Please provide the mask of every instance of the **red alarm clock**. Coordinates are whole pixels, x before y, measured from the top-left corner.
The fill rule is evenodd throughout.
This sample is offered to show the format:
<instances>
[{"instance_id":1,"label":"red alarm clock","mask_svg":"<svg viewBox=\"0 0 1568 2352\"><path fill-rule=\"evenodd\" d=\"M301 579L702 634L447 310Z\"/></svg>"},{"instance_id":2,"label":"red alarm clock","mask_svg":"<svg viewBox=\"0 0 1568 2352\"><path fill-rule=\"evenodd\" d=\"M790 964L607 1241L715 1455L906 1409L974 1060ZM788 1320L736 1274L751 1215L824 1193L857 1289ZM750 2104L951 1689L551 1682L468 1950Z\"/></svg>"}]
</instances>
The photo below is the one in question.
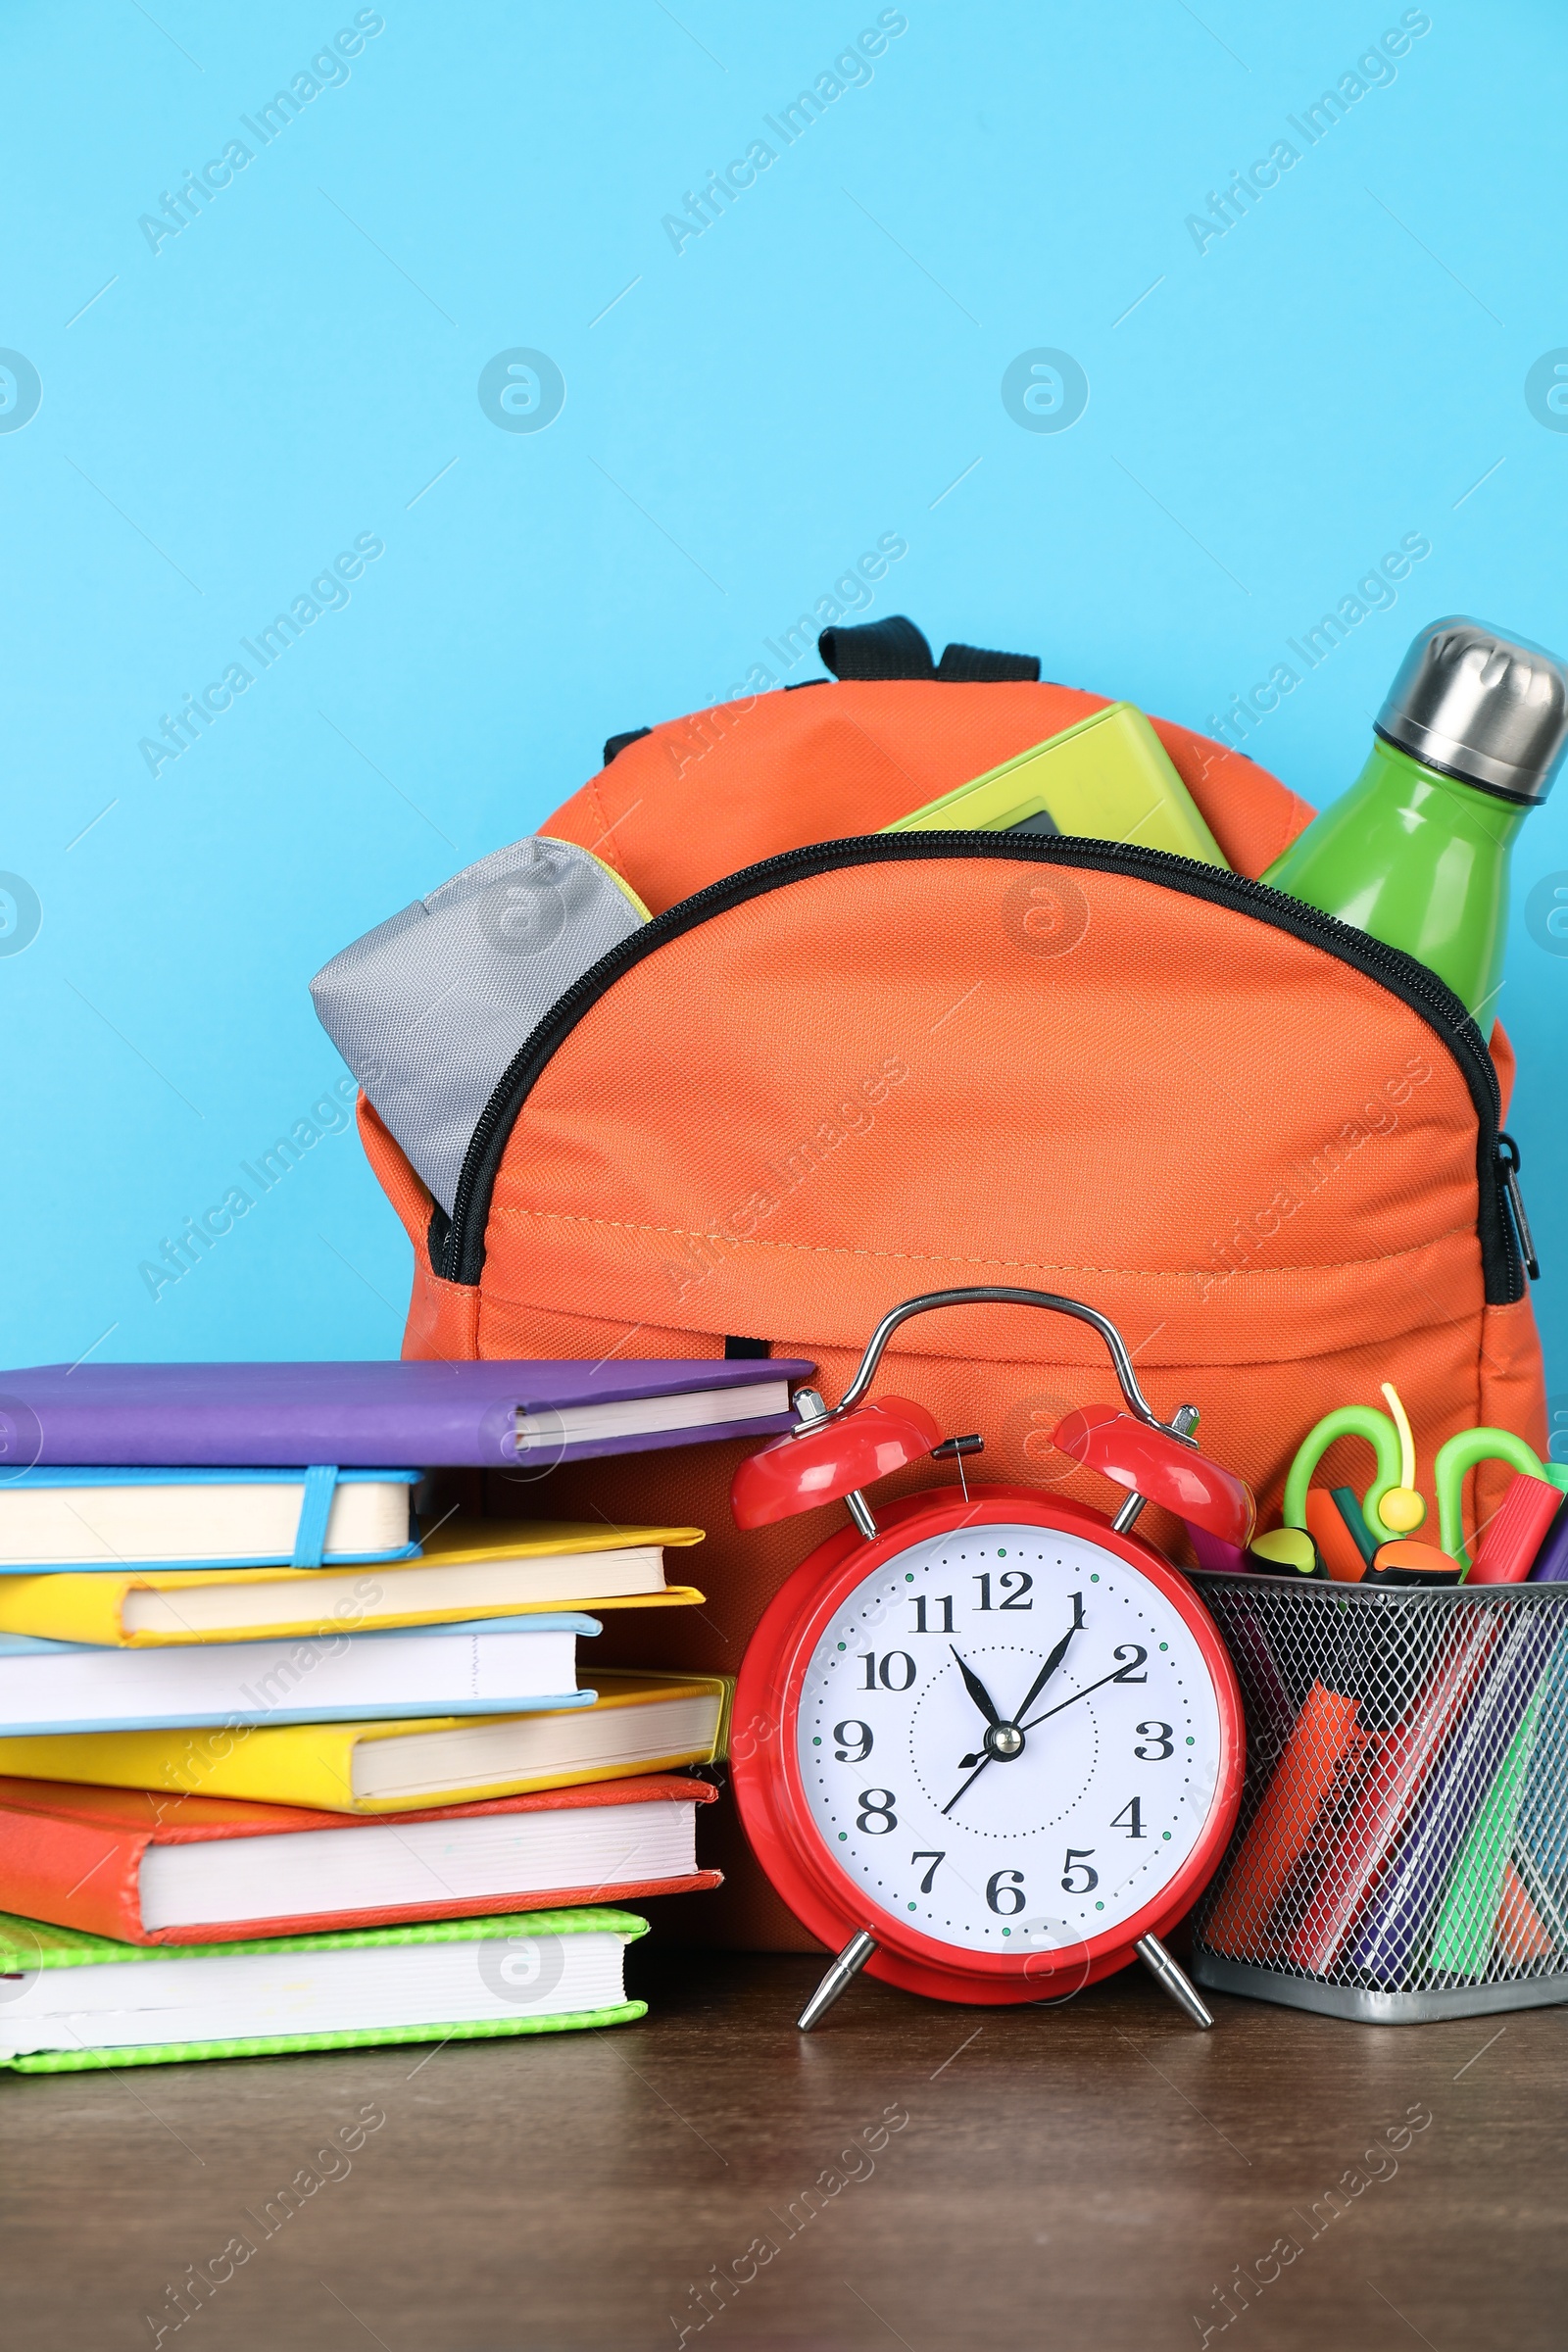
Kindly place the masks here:
<instances>
[{"instance_id":1,"label":"red alarm clock","mask_svg":"<svg viewBox=\"0 0 1568 2352\"><path fill-rule=\"evenodd\" d=\"M1236 1818L1245 1768L1239 1686L1225 1648L1194 1587L1133 1526L1151 1498L1186 1520L1206 1563L1240 1562L1255 1518L1244 1482L1197 1452L1193 1406L1162 1424L1144 1398L1119 1332L1087 1304L1039 1291L982 1286L912 1298L883 1318L838 1406L800 1391L798 1429L741 1464L731 1492L735 1521L748 1529L842 1498L854 1523L823 1543L783 1586L757 1628L739 1675L731 1767L743 1823L767 1876L797 1918L839 1954L799 2022L810 2028L859 1969L913 1992L968 2004L1061 1998L1139 1957L1200 2027L1213 2019L1159 1936L1186 1912L1218 1864ZM1069 1411L1054 1433L1057 1447L1132 1491L1115 1516L1023 1486L942 1487L872 1511L862 1488L919 1458L958 1458L983 1449L980 1436L946 1440L925 1407L897 1396L862 1402L890 1336L908 1318L941 1306L1013 1302L1067 1315L1093 1326L1108 1348L1126 1404Z\"/></svg>"}]
</instances>

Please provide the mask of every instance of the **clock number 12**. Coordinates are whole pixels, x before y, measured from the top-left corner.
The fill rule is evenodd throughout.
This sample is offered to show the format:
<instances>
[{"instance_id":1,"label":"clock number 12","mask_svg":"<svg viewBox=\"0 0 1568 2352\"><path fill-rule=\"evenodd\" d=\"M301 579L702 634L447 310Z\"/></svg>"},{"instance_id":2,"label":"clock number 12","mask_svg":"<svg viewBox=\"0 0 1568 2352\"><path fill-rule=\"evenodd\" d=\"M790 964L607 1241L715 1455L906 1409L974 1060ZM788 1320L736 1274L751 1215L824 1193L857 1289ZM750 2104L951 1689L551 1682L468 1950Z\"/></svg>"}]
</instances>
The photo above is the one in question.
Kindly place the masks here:
<instances>
[{"instance_id":1,"label":"clock number 12","mask_svg":"<svg viewBox=\"0 0 1568 2352\"><path fill-rule=\"evenodd\" d=\"M999 1581L1003 1596L999 1605L1002 1611L1032 1611L1033 1599L1026 1597L1032 1591L1033 1575L1021 1570L1008 1570L1002 1573ZM977 1606L980 1612L992 1611L992 1579L990 1573L979 1573L971 1579L981 1588ZM1075 1603L1081 1603L1081 1596L1074 1595Z\"/></svg>"}]
</instances>

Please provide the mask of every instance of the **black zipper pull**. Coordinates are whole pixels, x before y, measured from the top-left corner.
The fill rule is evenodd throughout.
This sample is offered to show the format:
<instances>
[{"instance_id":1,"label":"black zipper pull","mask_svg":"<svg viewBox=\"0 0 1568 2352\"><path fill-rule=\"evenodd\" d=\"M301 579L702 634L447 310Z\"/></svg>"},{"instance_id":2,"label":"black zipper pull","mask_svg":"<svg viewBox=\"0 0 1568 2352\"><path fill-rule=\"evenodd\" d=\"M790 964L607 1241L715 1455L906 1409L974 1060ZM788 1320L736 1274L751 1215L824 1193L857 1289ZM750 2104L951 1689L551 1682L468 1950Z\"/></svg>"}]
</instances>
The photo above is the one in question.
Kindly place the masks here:
<instances>
[{"instance_id":1,"label":"black zipper pull","mask_svg":"<svg viewBox=\"0 0 1568 2352\"><path fill-rule=\"evenodd\" d=\"M1498 1157L1502 1172L1502 1184L1526 1270L1531 1281L1540 1279L1540 1267L1518 1179L1521 1157L1516 1141L1506 1132L1498 1131Z\"/></svg>"}]
</instances>

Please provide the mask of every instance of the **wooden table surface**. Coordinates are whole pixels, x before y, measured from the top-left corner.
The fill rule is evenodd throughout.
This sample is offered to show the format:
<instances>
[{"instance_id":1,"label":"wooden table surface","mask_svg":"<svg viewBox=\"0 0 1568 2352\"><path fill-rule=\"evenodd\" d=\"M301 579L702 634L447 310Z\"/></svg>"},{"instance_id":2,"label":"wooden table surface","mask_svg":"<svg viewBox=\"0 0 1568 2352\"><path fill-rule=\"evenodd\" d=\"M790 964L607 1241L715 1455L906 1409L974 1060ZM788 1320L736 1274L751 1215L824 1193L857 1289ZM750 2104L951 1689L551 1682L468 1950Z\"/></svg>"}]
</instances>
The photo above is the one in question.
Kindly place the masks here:
<instances>
[{"instance_id":1,"label":"wooden table surface","mask_svg":"<svg viewBox=\"0 0 1568 2352\"><path fill-rule=\"evenodd\" d=\"M1150 2352L1209 2342L1265 2352L1561 2347L1565 2338L1568 2020L1557 2010L1401 2030L1364 2028L1214 1995L1218 2027L1200 2034L1135 1971L1058 2009L964 2010L920 2003L861 1979L810 2037L791 2023L817 1968L800 1958L644 1952L631 1973L654 2006L644 2024L591 2034L0 2081L0 2174L6 2209L3 2308L6 2351L201 2345L209 2352L497 2352L502 2348L707 2346L735 2352L1036 2347ZM257 2247L182 2327L166 2291L241 2232ZM358 2153L318 2154L344 2125Z\"/></svg>"}]
</instances>

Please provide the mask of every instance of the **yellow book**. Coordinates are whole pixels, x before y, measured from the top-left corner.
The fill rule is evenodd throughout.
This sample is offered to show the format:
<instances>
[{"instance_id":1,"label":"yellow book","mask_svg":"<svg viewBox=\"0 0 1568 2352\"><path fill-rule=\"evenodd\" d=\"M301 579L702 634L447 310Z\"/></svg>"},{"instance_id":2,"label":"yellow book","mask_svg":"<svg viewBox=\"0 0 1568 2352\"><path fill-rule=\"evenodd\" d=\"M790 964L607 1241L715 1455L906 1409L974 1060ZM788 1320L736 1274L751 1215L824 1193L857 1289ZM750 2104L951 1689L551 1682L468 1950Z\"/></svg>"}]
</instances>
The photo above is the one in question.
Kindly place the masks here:
<instances>
[{"instance_id":1,"label":"yellow book","mask_svg":"<svg viewBox=\"0 0 1568 2352\"><path fill-rule=\"evenodd\" d=\"M1129 703L1114 704L885 828L887 832L1023 829L1086 837L1173 853L1227 870L1227 860L1147 716Z\"/></svg>"},{"instance_id":2,"label":"yellow book","mask_svg":"<svg viewBox=\"0 0 1568 2352\"><path fill-rule=\"evenodd\" d=\"M665 1584L662 1553L703 1542L702 1529L479 1521L432 1533L421 1559L371 1563L347 1570L141 1568L0 1576L0 1633L111 1646L156 1646L345 1632L370 1632L557 1610L697 1604L705 1597L696 1588Z\"/></svg>"},{"instance_id":3,"label":"yellow book","mask_svg":"<svg viewBox=\"0 0 1568 2352\"><path fill-rule=\"evenodd\" d=\"M651 1773L714 1761L726 1752L734 1678L602 1670L596 1677L599 1694L594 1706L516 1715L32 1736L0 1739L0 1776L267 1801L354 1815L394 1813Z\"/></svg>"}]
</instances>

